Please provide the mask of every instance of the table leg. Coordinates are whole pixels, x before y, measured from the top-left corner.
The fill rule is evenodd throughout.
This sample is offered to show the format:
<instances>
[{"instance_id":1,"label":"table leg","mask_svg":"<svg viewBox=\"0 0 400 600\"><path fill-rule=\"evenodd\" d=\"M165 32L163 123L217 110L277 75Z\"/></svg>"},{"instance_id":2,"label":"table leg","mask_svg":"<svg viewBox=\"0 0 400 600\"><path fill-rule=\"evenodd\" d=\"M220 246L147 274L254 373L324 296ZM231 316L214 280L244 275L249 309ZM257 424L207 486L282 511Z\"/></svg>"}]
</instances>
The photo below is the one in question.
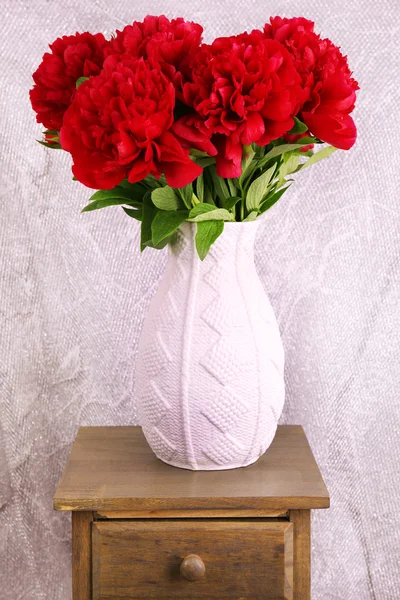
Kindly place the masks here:
<instances>
[{"instance_id":1,"label":"table leg","mask_svg":"<svg viewBox=\"0 0 400 600\"><path fill-rule=\"evenodd\" d=\"M72 600L92 600L91 589L91 565L91 524L93 520L93 513L87 511L81 512L76 510L72 514Z\"/></svg>"},{"instance_id":2,"label":"table leg","mask_svg":"<svg viewBox=\"0 0 400 600\"><path fill-rule=\"evenodd\" d=\"M311 596L311 555L310 532L310 510L290 510L290 520L293 524L294 528L294 600L310 600Z\"/></svg>"}]
</instances>

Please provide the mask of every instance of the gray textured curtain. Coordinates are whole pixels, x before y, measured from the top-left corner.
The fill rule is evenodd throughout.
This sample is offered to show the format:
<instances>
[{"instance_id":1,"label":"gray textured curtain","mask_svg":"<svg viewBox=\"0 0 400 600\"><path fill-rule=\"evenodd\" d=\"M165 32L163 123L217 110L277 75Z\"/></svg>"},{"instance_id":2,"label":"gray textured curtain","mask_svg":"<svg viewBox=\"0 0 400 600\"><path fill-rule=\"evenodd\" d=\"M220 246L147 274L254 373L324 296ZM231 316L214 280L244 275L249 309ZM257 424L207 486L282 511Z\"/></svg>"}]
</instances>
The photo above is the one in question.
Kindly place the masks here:
<instances>
[{"instance_id":1,"label":"gray textured curtain","mask_svg":"<svg viewBox=\"0 0 400 600\"><path fill-rule=\"evenodd\" d=\"M165 255L148 249L142 256L138 250L138 226L117 208L80 216L80 211L89 195L82 185L71 180L69 156L45 150L33 141L41 135L28 101L31 75L50 41L63 34L86 30L110 32L147 13L189 17L205 25L207 39L262 25L270 15L313 17L319 30L342 46L361 86L355 115L360 139L349 153L341 152L300 175L286 196L270 211L257 242L257 267L278 316L286 352L287 399L282 422L303 424L332 495L332 509L313 515L313 600L398 600L400 596L399 553L400 442L399 387L400 292L399 279L400 236L398 159L399 127L399 39L400 5L395 1L290 0L247 0L192 0L183 7L179 0L108 0L1 0L1 105L0 116L1 172L1 210L0 495L0 593L2 600L68 600L70 596L70 525L68 516L52 512L52 495L79 425L136 424L133 393L135 348L147 306L165 264Z\"/></svg>"}]
</instances>

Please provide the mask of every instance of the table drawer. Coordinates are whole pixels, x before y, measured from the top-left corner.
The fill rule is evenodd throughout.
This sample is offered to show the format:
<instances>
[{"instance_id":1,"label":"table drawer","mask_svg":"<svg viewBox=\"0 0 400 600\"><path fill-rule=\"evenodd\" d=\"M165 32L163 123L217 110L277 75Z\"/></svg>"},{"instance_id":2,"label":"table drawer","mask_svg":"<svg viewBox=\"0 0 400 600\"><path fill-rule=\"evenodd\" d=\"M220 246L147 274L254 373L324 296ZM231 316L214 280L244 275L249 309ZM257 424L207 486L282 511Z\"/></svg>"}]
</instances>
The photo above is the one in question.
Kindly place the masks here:
<instances>
[{"instance_id":1,"label":"table drawer","mask_svg":"<svg viewBox=\"0 0 400 600\"><path fill-rule=\"evenodd\" d=\"M293 600L293 525L287 521L250 520L200 520L130 521L92 522L93 600L274 600Z\"/></svg>"}]
</instances>

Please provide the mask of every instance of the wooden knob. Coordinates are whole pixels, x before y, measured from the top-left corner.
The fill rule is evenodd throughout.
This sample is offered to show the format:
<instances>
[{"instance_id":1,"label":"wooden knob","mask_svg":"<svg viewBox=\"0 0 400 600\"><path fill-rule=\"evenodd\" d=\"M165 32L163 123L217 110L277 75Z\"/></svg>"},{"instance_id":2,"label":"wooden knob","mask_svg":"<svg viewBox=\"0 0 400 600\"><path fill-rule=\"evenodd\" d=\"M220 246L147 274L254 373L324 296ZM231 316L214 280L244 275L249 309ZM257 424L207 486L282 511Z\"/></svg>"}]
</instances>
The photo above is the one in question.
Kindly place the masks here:
<instances>
[{"instance_id":1,"label":"wooden knob","mask_svg":"<svg viewBox=\"0 0 400 600\"><path fill-rule=\"evenodd\" d=\"M202 560L199 555L194 554L190 554L183 560L180 566L180 572L182 576L189 581L198 581L204 576L205 572L205 566Z\"/></svg>"}]
</instances>

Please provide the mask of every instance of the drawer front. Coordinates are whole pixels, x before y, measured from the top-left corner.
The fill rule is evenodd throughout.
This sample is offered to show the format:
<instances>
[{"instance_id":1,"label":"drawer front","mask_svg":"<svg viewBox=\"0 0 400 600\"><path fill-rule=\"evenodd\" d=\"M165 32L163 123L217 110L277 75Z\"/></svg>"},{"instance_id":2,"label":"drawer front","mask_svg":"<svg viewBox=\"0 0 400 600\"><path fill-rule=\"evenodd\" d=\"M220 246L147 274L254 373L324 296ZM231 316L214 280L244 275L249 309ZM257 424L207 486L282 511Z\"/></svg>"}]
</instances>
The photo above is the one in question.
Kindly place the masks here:
<instances>
[{"instance_id":1,"label":"drawer front","mask_svg":"<svg viewBox=\"0 0 400 600\"><path fill-rule=\"evenodd\" d=\"M93 591L93 600L282 600L293 600L293 526L290 522L259 520L197 521L118 521L92 523Z\"/></svg>"}]
</instances>

